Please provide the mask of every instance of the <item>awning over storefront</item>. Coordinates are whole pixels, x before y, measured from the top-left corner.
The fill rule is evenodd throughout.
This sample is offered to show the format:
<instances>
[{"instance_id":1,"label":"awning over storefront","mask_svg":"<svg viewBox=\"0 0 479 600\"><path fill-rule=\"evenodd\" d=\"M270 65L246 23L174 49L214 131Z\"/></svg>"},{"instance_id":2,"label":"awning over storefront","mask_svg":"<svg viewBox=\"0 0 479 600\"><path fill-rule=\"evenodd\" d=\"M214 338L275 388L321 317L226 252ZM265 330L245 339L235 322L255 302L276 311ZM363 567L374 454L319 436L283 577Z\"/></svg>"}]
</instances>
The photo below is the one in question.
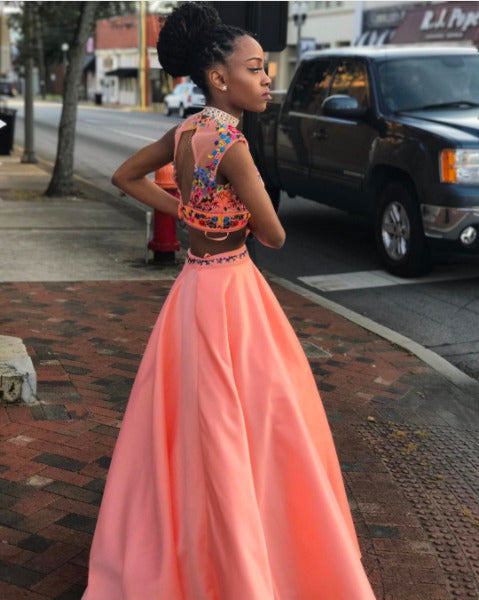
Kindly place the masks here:
<instances>
[{"instance_id":1,"label":"awning over storefront","mask_svg":"<svg viewBox=\"0 0 479 600\"><path fill-rule=\"evenodd\" d=\"M136 68L117 68L117 69L109 71L108 71L104 74L107 76L116 76L120 78L137 78L138 76L138 69Z\"/></svg>"},{"instance_id":2,"label":"awning over storefront","mask_svg":"<svg viewBox=\"0 0 479 600\"><path fill-rule=\"evenodd\" d=\"M392 28L388 28L384 29L378 29L368 30L364 31L358 39L355 44L357 46L372 46L388 44L394 33L396 29Z\"/></svg>"}]
</instances>

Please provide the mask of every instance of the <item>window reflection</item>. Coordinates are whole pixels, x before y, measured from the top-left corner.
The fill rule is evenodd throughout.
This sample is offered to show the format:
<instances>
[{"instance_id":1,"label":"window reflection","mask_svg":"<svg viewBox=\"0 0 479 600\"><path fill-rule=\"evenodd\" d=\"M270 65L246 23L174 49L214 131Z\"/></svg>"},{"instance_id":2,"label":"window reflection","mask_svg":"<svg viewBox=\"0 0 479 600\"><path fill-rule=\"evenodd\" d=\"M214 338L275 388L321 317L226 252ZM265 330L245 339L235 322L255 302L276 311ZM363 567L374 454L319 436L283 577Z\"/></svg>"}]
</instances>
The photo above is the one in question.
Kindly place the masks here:
<instances>
[{"instance_id":1,"label":"window reflection","mask_svg":"<svg viewBox=\"0 0 479 600\"><path fill-rule=\"evenodd\" d=\"M359 107L367 107L369 102L368 99L368 80L366 67L363 63L356 61L348 61L339 65L335 73L330 93L331 95L340 94L345 94L355 98L358 102Z\"/></svg>"},{"instance_id":2,"label":"window reflection","mask_svg":"<svg viewBox=\"0 0 479 600\"><path fill-rule=\"evenodd\" d=\"M479 103L479 56L437 56L390 60L379 65L379 79L384 107L390 112L415 109L443 103L464 102Z\"/></svg>"}]
</instances>

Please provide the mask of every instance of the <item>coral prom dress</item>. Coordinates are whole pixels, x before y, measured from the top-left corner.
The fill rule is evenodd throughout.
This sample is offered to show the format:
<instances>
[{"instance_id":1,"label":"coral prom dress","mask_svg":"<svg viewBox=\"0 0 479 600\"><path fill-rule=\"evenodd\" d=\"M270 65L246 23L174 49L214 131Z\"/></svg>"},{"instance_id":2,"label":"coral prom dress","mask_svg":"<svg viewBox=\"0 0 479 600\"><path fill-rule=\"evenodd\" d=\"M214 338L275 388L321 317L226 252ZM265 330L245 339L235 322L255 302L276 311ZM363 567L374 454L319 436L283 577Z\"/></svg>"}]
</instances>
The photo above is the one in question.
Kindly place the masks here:
<instances>
[{"instance_id":1,"label":"coral prom dress","mask_svg":"<svg viewBox=\"0 0 479 600\"><path fill-rule=\"evenodd\" d=\"M157 318L137 374L112 458L90 554L88 586L82 600L374 600L374 596L360 560L360 554L330 429L306 356L275 296L243 246L235 251L203 257L189 255ZM182 217L193 226L212 232L243 227L248 214L230 186L216 186L216 170L223 152L245 138L228 120L226 113L206 110L189 118L177 130L177 146L182 133L190 131L195 168L189 205L181 207Z\"/></svg>"}]
</instances>

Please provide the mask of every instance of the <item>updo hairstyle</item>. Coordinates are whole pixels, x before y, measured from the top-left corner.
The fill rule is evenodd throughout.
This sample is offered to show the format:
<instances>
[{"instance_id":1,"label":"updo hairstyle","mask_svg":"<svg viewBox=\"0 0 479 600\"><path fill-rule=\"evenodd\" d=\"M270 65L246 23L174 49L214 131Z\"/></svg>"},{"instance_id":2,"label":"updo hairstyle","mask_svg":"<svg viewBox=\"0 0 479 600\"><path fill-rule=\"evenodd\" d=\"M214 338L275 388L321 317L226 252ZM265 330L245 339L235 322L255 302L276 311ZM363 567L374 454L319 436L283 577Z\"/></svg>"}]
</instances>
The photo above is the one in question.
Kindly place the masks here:
<instances>
[{"instance_id":1,"label":"updo hairstyle","mask_svg":"<svg viewBox=\"0 0 479 600\"><path fill-rule=\"evenodd\" d=\"M206 2L184 2L175 9L168 17L160 32L157 44L158 58L163 69L173 77L190 76L193 82L200 87L208 98L209 92L206 75L206 71L215 64L226 64L226 60L233 50L236 39L248 34L238 27L226 25L222 22L216 9Z\"/></svg>"}]
</instances>

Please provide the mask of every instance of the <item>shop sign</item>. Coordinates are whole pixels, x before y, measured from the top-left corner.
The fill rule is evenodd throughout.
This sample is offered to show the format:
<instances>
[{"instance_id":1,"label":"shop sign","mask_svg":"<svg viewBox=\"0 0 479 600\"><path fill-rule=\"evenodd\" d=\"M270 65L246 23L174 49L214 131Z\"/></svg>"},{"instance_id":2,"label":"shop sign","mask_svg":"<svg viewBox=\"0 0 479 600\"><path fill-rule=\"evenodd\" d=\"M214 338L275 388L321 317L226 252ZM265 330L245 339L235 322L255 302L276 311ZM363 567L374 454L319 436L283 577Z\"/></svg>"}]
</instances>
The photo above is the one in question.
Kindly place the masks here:
<instances>
[{"instance_id":1,"label":"shop sign","mask_svg":"<svg viewBox=\"0 0 479 600\"><path fill-rule=\"evenodd\" d=\"M398 28L392 42L397 43L408 43L434 41L479 40L479 2L447 2L436 6L408 11L404 20Z\"/></svg>"},{"instance_id":2,"label":"shop sign","mask_svg":"<svg viewBox=\"0 0 479 600\"><path fill-rule=\"evenodd\" d=\"M364 25L364 29L377 29L395 27L401 22L405 14L405 10L396 9L390 10L372 9L364 12L364 17L363 21Z\"/></svg>"},{"instance_id":3,"label":"shop sign","mask_svg":"<svg viewBox=\"0 0 479 600\"><path fill-rule=\"evenodd\" d=\"M451 9L443 8L437 17L434 10L427 10L424 15L422 23L420 27L421 31L427 31L445 29L449 30L456 29L461 32L465 32L471 27L477 27L479 24L479 10L473 11L464 11L459 7Z\"/></svg>"}]
</instances>

